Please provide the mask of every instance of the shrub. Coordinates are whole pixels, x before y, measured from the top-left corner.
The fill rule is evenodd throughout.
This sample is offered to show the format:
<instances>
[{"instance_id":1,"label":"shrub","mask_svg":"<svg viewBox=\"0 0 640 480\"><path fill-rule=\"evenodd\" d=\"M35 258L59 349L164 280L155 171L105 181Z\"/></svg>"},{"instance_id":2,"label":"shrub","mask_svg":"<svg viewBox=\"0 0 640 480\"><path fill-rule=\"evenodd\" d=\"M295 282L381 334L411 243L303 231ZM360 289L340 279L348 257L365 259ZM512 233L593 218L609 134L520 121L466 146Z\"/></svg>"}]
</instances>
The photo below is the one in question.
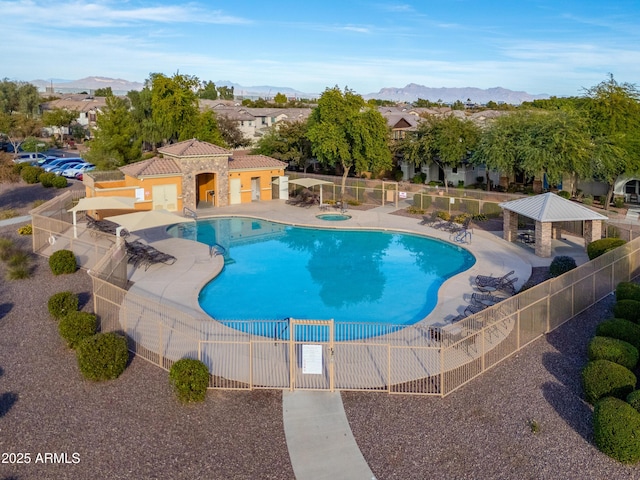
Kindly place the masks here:
<instances>
[{"instance_id":1,"label":"shrub","mask_svg":"<svg viewBox=\"0 0 640 480\"><path fill-rule=\"evenodd\" d=\"M445 221L449 221L451 218L451 216L449 212L443 211L438 211L437 213L437 217Z\"/></svg>"},{"instance_id":2,"label":"shrub","mask_svg":"<svg viewBox=\"0 0 640 480\"><path fill-rule=\"evenodd\" d=\"M12 239L5 237L0 237L0 260L7 261L15 251L16 249L14 241Z\"/></svg>"},{"instance_id":3,"label":"shrub","mask_svg":"<svg viewBox=\"0 0 640 480\"><path fill-rule=\"evenodd\" d=\"M178 398L183 402L202 401L205 399L207 388L209 384L209 372L207 366L202 362L198 360L187 358L183 358L172 365L169 375L170 382Z\"/></svg>"},{"instance_id":4,"label":"shrub","mask_svg":"<svg viewBox=\"0 0 640 480\"><path fill-rule=\"evenodd\" d=\"M39 178L44 169L34 166L26 166L21 169L20 175L22 179L29 184L35 184L39 182Z\"/></svg>"},{"instance_id":5,"label":"shrub","mask_svg":"<svg viewBox=\"0 0 640 480\"><path fill-rule=\"evenodd\" d=\"M600 360L589 361L582 371L582 381L586 401L593 405L600 399L609 396L623 399L635 389L637 380L635 375L629 369L611 361L602 359Z\"/></svg>"},{"instance_id":6,"label":"shrub","mask_svg":"<svg viewBox=\"0 0 640 480\"><path fill-rule=\"evenodd\" d=\"M640 355L638 349L629 343L618 339L608 337L594 336L588 345L587 352L589 360L608 360L623 366L631 370L633 370L637 364Z\"/></svg>"},{"instance_id":7,"label":"shrub","mask_svg":"<svg viewBox=\"0 0 640 480\"><path fill-rule=\"evenodd\" d=\"M625 341L629 343L640 350L640 326L633 323L627 320L614 318L612 319L606 320L598 325L596 329L596 335L614 338Z\"/></svg>"},{"instance_id":8,"label":"shrub","mask_svg":"<svg viewBox=\"0 0 640 480\"><path fill-rule=\"evenodd\" d=\"M66 340L67 344L70 348L75 349L81 341L96 334L97 326L97 319L96 315L88 312L75 311L69 313L62 318L58 326L59 332L62 338Z\"/></svg>"},{"instance_id":9,"label":"shrub","mask_svg":"<svg viewBox=\"0 0 640 480\"><path fill-rule=\"evenodd\" d=\"M108 380L117 378L125 369L127 365L129 354L125 337L112 332L107 333L99 333L85 339L80 342L77 347L77 357L79 368L85 378L96 381Z\"/></svg>"},{"instance_id":10,"label":"shrub","mask_svg":"<svg viewBox=\"0 0 640 480\"><path fill-rule=\"evenodd\" d=\"M15 267L28 266L30 262L29 254L23 251L19 250L15 250L12 254L7 261L7 264L11 267Z\"/></svg>"},{"instance_id":11,"label":"shrub","mask_svg":"<svg viewBox=\"0 0 640 480\"><path fill-rule=\"evenodd\" d=\"M414 206L410 206L407 208L407 212L410 214L416 214L421 215L425 213L426 212L422 209Z\"/></svg>"},{"instance_id":12,"label":"shrub","mask_svg":"<svg viewBox=\"0 0 640 480\"><path fill-rule=\"evenodd\" d=\"M622 197L615 197L613 202L615 207L618 208L623 208L624 206L624 198Z\"/></svg>"},{"instance_id":13,"label":"shrub","mask_svg":"<svg viewBox=\"0 0 640 480\"><path fill-rule=\"evenodd\" d=\"M603 254L620 246L626 243L626 241L622 239L616 238L604 238L602 239L596 240L588 244L587 249L587 253L590 260L598 257Z\"/></svg>"},{"instance_id":14,"label":"shrub","mask_svg":"<svg viewBox=\"0 0 640 480\"><path fill-rule=\"evenodd\" d=\"M620 318L631 321L635 323L640 323L640 302L636 300L626 299L617 301L613 309L614 315L616 318Z\"/></svg>"},{"instance_id":15,"label":"shrub","mask_svg":"<svg viewBox=\"0 0 640 480\"><path fill-rule=\"evenodd\" d=\"M43 187L48 188L52 187L53 186L53 182L56 177L57 176L53 173L49 172L40 173L39 180Z\"/></svg>"},{"instance_id":16,"label":"shrub","mask_svg":"<svg viewBox=\"0 0 640 480\"><path fill-rule=\"evenodd\" d=\"M402 170L395 170L393 173L394 179L397 183L398 182L402 181L404 174Z\"/></svg>"},{"instance_id":17,"label":"shrub","mask_svg":"<svg viewBox=\"0 0 640 480\"><path fill-rule=\"evenodd\" d=\"M53 180L52 184L54 185L52 186L58 189L67 187L67 180L65 177L61 176L56 176Z\"/></svg>"},{"instance_id":18,"label":"shrub","mask_svg":"<svg viewBox=\"0 0 640 480\"><path fill-rule=\"evenodd\" d=\"M615 294L618 301L628 299L633 300L640 301L640 285L630 282L621 282L617 285Z\"/></svg>"},{"instance_id":19,"label":"shrub","mask_svg":"<svg viewBox=\"0 0 640 480\"><path fill-rule=\"evenodd\" d=\"M29 278L31 275L31 270L29 265L20 265L16 266L10 267L9 268L6 273L6 280L17 280Z\"/></svg>"},{"instance_id":20,"label":"shrub","mask_svg":"<svg viewBox=\"0 0 640 480\"><path fill-rule=\"evenodd\" d=\"M594 197L591 195L585 195L582 200L583 204L588 206L592 206L594 202Z\"/></svg>"},{"instance_id":21,"label":"shrub","mask_svg":"<svg viewBox=\"0 0 640 480\"><path fill-rule=\"evenodd\" d=\"M62 249L64 250L59 250L53 253L49 259L49 263L51 270L54 275L67 274L74 273L77 268L76 258L72 251Z\"/></svg>"},{"instance_id":22,"label":"shrub","mask_svg":"<svg viewBox=\"0 0 640 480\"><path fill-rule=\"evenodd\" d=\"M565 199L570 199L571 197L571 193L567 191L562 190L557 193L558 195L559 196Z\"/></svg>"},{"instance_id":23,"label":"shrub","mask_svg":"<svg viewBox=\"0 0 640 480\"><path fill-rule=\"evenodd\" d=\"M577 267L576 263L574 258L567 256L558 256L553 259L550 265L549 270L551 277L557 277Z\"/></svg>"},{"instance_id":24,"label":"shrub","mask_svg":"<svg viewBox=\"0 0 640 480\"><path fill-rule=\"evenodd\" d=\"M597 447L605 454L623 463L637 463L640 459L640 414L629 404L616 398L609 397L602 400L595 406L593 418L594 430L594 441Z\"/></svg>"},{"instance_id":25,"label":"shrub","mask_svg":"<svg viewBox=\"0 0 640 480\"><path fill-rule=\"evenodd\" d=\"M60 319L69 314L78 310L79 299L77 295L69 291L65 291L54 294L48 299L48 309L50 314L56 319Z\"/></svg>"},{"instance_id":26,"label":"shrub","mask_svg":"<svg viewBox=\"0 0 640 480\"><path fill-rule=\"evenodd\" d=\"M629 394L626 398L627 403L629 403L636 411L640 412L640 390L635 390Z\"/></svg>"},{"instance_id":27,"label":"shrub","mask_svg":"<svg viewBox=\"0 0 640 480\"><path fill-rule=\"evenodd\" d=\"M17 233L21 235L32 235L33 231L33 229L32 224L28 224L21 227L17 230Z\"/></svg>"},{"instance_id":28,"label":"shrub","mask_svg":"<svg viewBox=\"0 0 640 480\"><path fill-rule=\"evenodd\" d=\"M43 199L36 199L38 200L34 200L32 204L32 208L36 208L41 205L45 203L47 201Z\"/></svg>"},{"instance_id":29,"label":"shrub","mask_svg":"<svg viewBox=\"0 0 640 480\"><path fill-rule=\"evenodd\" d=\"M16 210L12 209L7 209L9 210L4 210L0 211L0 220L8 219L13 218L18 216L18 212Z\"/></svg>"}]
</instances>

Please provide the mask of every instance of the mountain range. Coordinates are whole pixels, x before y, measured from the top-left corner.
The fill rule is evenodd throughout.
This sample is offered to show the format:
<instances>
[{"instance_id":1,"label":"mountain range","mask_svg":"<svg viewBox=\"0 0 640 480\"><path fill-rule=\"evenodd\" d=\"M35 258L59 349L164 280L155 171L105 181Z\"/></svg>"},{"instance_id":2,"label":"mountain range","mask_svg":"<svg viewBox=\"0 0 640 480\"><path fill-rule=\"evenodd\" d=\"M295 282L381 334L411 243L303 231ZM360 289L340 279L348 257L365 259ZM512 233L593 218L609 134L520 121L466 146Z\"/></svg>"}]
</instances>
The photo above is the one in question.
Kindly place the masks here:
<instances>
[{"instance_id":1,"label":"mountain range","mask_svg":"<svg viewBox=\"0 0 640 480\"><path fill-rule=\"evenodd\" d=\"M444 87L436 88L411 83L402 88L394 87L383 88L378 92L362 94L364 99L376 99L410 103L420 99L450 103L457 101L485 104L490 101L501 103L507 103L516 105L526 101L549 98L549 94L531 94L521 91L515 91L500 87L485 89L471 87L459 88L448 88ZM115 95L123 95L132 90L140 90L144 87L143 83L105 77L94 76L76 80L53 79L47 80L34 80L30 82L43 91L48 87L52 86L55 91L63 93L75 93L83 91L90 91L102 88L110 87ZM282 93L289 97L306 98L317 98L321 93L305 93L290 87L284 87L264 85L254 86L245 86L226 80L215 81L216 86L222 86L233 87L235 95L253 98L272 98L278 93Z\"/></svg>"}]
</instances>

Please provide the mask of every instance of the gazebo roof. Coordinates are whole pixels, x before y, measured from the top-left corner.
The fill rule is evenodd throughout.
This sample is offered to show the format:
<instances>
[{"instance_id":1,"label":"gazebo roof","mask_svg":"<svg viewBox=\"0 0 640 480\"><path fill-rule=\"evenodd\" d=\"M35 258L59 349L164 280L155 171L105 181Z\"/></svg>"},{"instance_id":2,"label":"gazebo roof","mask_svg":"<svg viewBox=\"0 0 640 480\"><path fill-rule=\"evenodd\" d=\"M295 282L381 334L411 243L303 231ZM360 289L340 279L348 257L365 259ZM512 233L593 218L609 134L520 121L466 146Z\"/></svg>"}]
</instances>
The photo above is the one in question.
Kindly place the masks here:
<instances>
[{"instance_id":1,"label":"gazebo roof","mask_svg":"<svg viewBox=\"0 0 640 480\"><path fill-rule=\"evenodd\" d=\"M565 199L554 193L549 193L528 197L498 204L504 209L509 210L540 222L580 221L589 220L606 220L607 217L591 210L577 203Z\"/></svg>"}]
</instances>

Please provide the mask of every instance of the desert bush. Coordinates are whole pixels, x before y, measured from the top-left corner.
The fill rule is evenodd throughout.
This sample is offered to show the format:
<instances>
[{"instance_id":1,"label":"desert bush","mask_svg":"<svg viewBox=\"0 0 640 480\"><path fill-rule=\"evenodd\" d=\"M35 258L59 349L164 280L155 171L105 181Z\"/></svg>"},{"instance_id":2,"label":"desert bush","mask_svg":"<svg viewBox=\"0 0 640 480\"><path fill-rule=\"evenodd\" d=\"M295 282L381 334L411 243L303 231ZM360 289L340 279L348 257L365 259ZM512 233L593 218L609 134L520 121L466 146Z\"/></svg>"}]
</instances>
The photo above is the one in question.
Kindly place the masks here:
<instances>
[{"instance_id":1,"label":"desert bush","mask_svg":"<svg viewBox=\"0 0 640 480\"><path fill-rule=\"evenodd\" d=\"M207 366L202 362L198 360L188 358L183 358L172 365L169 375L170 382L177 396L181 401L186 402L202 401L205 399L207 388L209 384L209 372Z\"/></svg>"},{"instance_id":2,"label":"desert bush","mask_svg":"<svg viewBox=\"0 0 640 480\"><path fill-rule=\"evenodd\" d=\"M629 394L626 398L627 403L629 403L634 409L640 413L640 390L635 390Z\"/></svg>"},{"instance_id":3,"label":"desert bush","mask_svg":"<svg viewBox=\"0 0 640 480\"><path fill-rule=\"evenodd\" d=\"M606 320L598 325L596 329L596 335L614 338L625 341L629 343L640 350L640 326L627 320L614 318L612 319Z\"/></svg>"},{"instance_id":4,"label":"desert bush","mask_svg":"<svg viewBox=\"0 0 640 480\"><path fill-rule=\"evenodd\" d=\"M81 341L78 345L76 350L79 369L85 378L96 381L108 380L117 378L125 369L127 365L129 354L125 337L112 332L107 333L98 333Z\"/></svg>"},{"instance_id":5,"label":"desert bush","mask_svg":"<svg viewBox=\"0 0 640 480\"><path fill-rule=\"evenodd\" d=\"M70 348L75 349L81 341L96 334L97 326L97 319L96 315L91 313L78 311L73 311L64 316L58 324L58 329L61 336L67 343Z\"/></svg>"},{"instance_id":6,"label":"desert bush","mask_svg":"<svg viewBox=\"0 0 640 480\"><path fill-rule=\"evenodd\" d=\"M617 398L607 397L596 404L593 415L594 433L594 442L601 451L611 457L623 463L635 463L640 461L640 413L627 403Z\"/></svg>"},{"instance_id":7,"label":"desert bush","mask_svg":"<svg viewBox=\"0 0 640 480\"><path fill-rule=\"evenodd\" d=\"M43 169L39 167L29 165L22 168L20 173L21 177L26 183L31 184L35 184L39 182L39 176L43 173Z\"/></svg>"},{"instance_id":8,"label":"desert bush","mask_svg":"<svg viewBox=\"0 0 640 480\"><path fill-rule=\"evenodd\" d=\"M570 199L571 197L571 193L567 191L562 190L557 193L558 195L559 196L565 199Z\"/></svg>"},{"instance_id":9,"label":"desert bush","mask_svg":"<svg viewBox=\"0 0 640 480\"><path fill-rule=\"evenodd\" d=\"M618 339L608 337L594 336L587 346L587 352L589 360L608 360L623 366L631 370L633 370L637 364L640 355L638 349L629 343Z\"/></svg>"},{"instance_id":10,"label":"desert bush","mask_svg":"<svg viewBox=\"0 0 640 480\"><path fill-rule=\"evenodd\" d=\"M618 208L623 208L625 203L623 197L615 197L613 201L615 207Z\"/></svg>"},{"instance_id":11,"label":"desert bush","mask_svg":"<svg viewBox=\"0 0 640 480\"><path fill-rule=\"evenodd\" d=\"M590 260L592 260L607 252L616 248L626 243L626 241L622 239L616 238L603 238L592 242L587 245L587 253Z\"/></svg>"},{"instance_id":12,"label":"desert bush","mask_svg":"<svg viewBox=\"0 0 640 480\"><path fill-rule=\"evenodd\" d=\"M635 389L637 381L636 377L628 368L608 360L599 360L589 361L584 368L582 372L582 382L586 401L593 405L602 398L610 396L623 399Z\"/></svg>"},{"instance_id":13,"label":"desert bush","mask_svg":"<svg viewBox=\"0 0 640 480\"><path fill-rule=\"evenodd\" d=\"M21 235L32 235L33 233L33 229L32 224L26 224L28 225L24 225L19 228L18 227L17 233Z\"/></svg>"},{"instance_id":14,"label":"desert bush","mask_svg":"<svg viewBox=\"0 0 640 480\"><path fill-rule=\"evenodd\" d=\"M575 259L569 256L558 256L553 259L550 265L549 269L549 273L551 277L557 277L577 267Z\"/></svg>"},{"instance_id":15,"label":"desert bush","mask_svg":"<svg viewBox=\"0 0 640 480\"><path fill-rule=\"evenodd\" d=\"M68 184L67 181L66 177L61 176L57 176L53 179L52 183L53 187L57 188L58 189L62 188L66 188Z\"/></svg>"},{"instance_id":16,"label":"desert bush","mask_svg":"<svg viewBox=\"0 0 640 480\"><path fill-rule=\"evenodd\" d=\"M69 291L64 291L55 294L50 297L48 301L48 309L50 314L56 319L60 319L72 312L78 311L79 299L77 295Z\"/></svg>"},{"instance_id":17,"label":"desert bush","mask_svg":"<svg viewBox=\"0 0 640 480\"><path fill-rule=\"evenodd\" d=\"M38 200L34 200L32 204L32 208L36 208L41 205L47 202L43 199L36 199Z\"/></svg>"},{"instance_id":18,"label":"desert bush","mask_svg":"<svg viewBox=\"0 0 640 480\"><path fill-rule=\"evenodd\" d=\"M445 211L438 211L437 213L437 217L445 221L449 221L451 218L451 216L449 212Z\"/></svg>"},{"instance_id":19,"label":"desert bush","mask_svg":"<svg viewBox=\"0 0 640 480\"><path fill-rule=\"evenodd\" d=\"M54 179L58 177L53 173L49 172L40 173L39 180L43 187L48 188L52 187Z\"/></svg>"},{"instance_id":20,"label":"desert bush","mask_svg":"<svg viewBox=\"0 0 640 480\"><path fill-rule=\"evenodd\" d=\"M0 237L0 260L7 261L11 256L16 249L15 243L12 239L5 237Z\"/></svg>"},{"instance_id":21,"label":"desert bush","mask_svg":"<svg viewBox=\"0 0 640 480\"><path fill-rule=\"evenodd\" d=\"M3 220L17 217L18 216L18 212L16 210L12 209L6 209L8 210L4 210L0 211L0 220Z\"/></svg>"},{"instance_id":22,"label":"desert bush","mask_svg":"<svg viewBox=\"0 0 640 480\"><path fill-rule=\"evenodd\" d=\"M67 274L74 273L77 268L77 264L75 256L72 251L63 249L55 252L49 257L49 263L51 270L54 275Z\"/></svg>"},{"instance_id":23,"label":"desert bush","mask_svg":"<svg viewBox=\"0 0 640 480\"><path fill-rule=\"evenodd\" d=\"M640 285L630 282L621 282L617 285L615 294L618 301L628 299L633 300L640 301Z\"/></svg>"},{"instance_id":24,"label":"desert bush","mask_svg":"<svg viewBox=\"0 0 640 480\"><path fill-rule=\"evenodd\" d=\"M7 280L17 280L26 279L31 276L31 269L29 265L18 265L20 266L9 267L6 272L5 276Z\"/></svg>"},{"instance_id":25,"label":"desert bush","mask_svg":"<svg viewBox=\"0 0 640 480\"><path fill-rule=\"evenodd\" d=\"M613 313L616 318L620 318L631 321L635 323L639 323L640 319L640 302L635 300L626 299L624 300L617 301L613 308Z\"/></svg>"},{"instance_id":26,"label":"desert bush","mask_svg":"<svg viewBox=\"0 0 640 480\"><path fill-rule=\"evenodd\" d=\"M426 212L422 209L414 206L410 206L407 208L407 212L410 214L416 214L421 215L425 213Z\"/></svg>"},{"instance_id":27,"label":"desert bush","mask_svg":"<svg viewBox=\"0 0 640 480\"><path fill-rule=\"evenodd\" d=\"M592 206L594 202L594 197L591 195L585 195L582 200L583 204L588 206Z\"/></svg>"}]
</instances>

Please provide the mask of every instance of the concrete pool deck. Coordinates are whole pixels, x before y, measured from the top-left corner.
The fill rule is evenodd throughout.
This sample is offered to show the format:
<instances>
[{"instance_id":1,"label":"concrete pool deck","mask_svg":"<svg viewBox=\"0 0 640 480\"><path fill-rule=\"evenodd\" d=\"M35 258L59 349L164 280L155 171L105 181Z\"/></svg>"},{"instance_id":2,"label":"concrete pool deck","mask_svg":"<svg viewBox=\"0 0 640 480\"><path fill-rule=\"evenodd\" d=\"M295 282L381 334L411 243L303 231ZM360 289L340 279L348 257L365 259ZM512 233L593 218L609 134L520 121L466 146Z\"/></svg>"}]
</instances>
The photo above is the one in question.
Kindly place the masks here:
<instances>
[{"instance_id":1,"label":"concrete pool deck","mask_svg":"<svg viewBox=\"0 0 640 480\"><path fill-rule=\"evenodd\" d=\"M460 245L475 256L476 262L470 269L446 281L439 290L438 305L422 322L440 326L446 325L454 317L461 313L468 303L465 297L473 292L473 279L478 275L489 275L500 276L514 270L518 288L530 278L532 267L548 266L555 255L570 255L580 264L588 260L581 238L567 236L562 240L554 240L552 258L541 258L534 255L533 249L524 245L506 242L501 239L502 232L489 232L475 229L471 244ZM201 315L207 315L199 308L198 297L199 290L223 268L222 256L210 256L208 246L168 236L163 228L141 231L139 236L164 252L174 255L178 260L173 266L155 265L146 270L139 268L132 271L130 280L134 282L132 291L159 297L163 303ZM420 219L391 214L398 209L394 206L377 207L369 210L349 210L350 220L333 222L316 218L321 212L317 207L305 208L288 205L283 201L259 202L206 210L207 216L201 215L202 219L217 216L247 216L302 226L314 226L328 228L379 229L418 234L449 241L449 233L420 224Z\"/></svg>"}]
</instances>

